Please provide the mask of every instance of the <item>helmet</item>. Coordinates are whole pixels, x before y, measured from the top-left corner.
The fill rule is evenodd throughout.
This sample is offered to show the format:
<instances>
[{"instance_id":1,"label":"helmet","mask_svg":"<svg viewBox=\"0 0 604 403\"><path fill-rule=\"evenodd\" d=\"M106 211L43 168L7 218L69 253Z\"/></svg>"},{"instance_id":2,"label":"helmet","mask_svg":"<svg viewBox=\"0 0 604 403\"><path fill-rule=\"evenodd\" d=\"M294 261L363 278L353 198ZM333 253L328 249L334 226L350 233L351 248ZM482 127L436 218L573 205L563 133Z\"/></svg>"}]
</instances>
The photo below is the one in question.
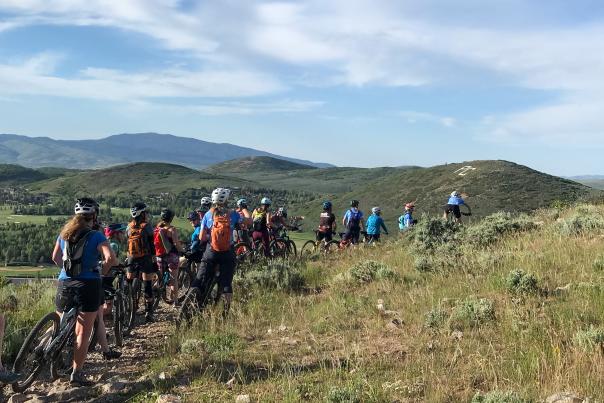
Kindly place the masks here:
<instances>
[{"instance_id":1,"label":"helmet","mask_svg":"<svg viewBox=\"0 0 604 403\"><path fill-rule=\"evenodd\" d=\"M228 200L230 196L231 192L229 189L225 188L217 188L212 192L211 201L214 204L225 204Z\"/></svg>"},{"instance_id":2,"label":"helmet","mask_svg":"<svg viewBox=\"0 0 604 403\"><path fill-rule=\"evenodd\" d=\"M350 204L352 208L353 207L358 207L359 205L359 201L357 200L352 200Z\"/></svg>"},{"instance_id":3,"label":"helmet","mask_svg":"<svg viewBox=\"0 0 604 403\"><path fill-rule=\"evenodd\" d=\"M200 217L197 211L193 211L193 212L188 213L187 218L188 221L194 221L200 218Z\"/></svg>"},{"instance_id":4,"label":"helmet","mask_svg":"<svg viewBox=\"0 0 604 403\"><path fill-rule=\"evenodd\" d=\"M284 207L280 207L278 210L278 215L280 215L284 217L287 217L287 209Z\"/></svg>"},{"instance_id":5,"label":"helmet","mask_svg":"<svg viewBox=\"0 0 604 403\"><path fill-rule=\"evenodd\" d=\"M136 202L138 203L134 204L130 211L131 215L132 218L136 218L139 217L142 213L146 211L147 207L145 203L141 202Z\"/></svg>"},{"instance_id":6,"label":"helmet","mask_svg":"<svg viewBox=\"0 0 604 403\"><path fill-rule=\"evenodd\" d=\"M461 194L457 191L455 191L451 193L451 197L459 197L460 195Z\"/></svg>"},{"instance_id":7,"label":"helmet","mask_svg":"<svg viewBox=\"0 0 604 403\"><path fill-rule=\"evenodd\" d=\"M243 198L242 198L237 201L237 206L240 207L247 207L248 204L247 199Z\"/></svg>"},{"instance_id":8,"label":"helmet","mask_svg":"<svg viewBox=\"0 0 604 403\"><path fill-rule=\"evenodd\" d=\"M261 203L261 205L265 205L270 206L272 203L271 199L270 199L266 197L262 198L260 205Z\"/></svg>"},{"instance_id":9,"label":"helmet","mask_svg":"<svg viewBox=\"0 0 604 403\"><path fill-rule=\"evenodd\" d=\"M372 213L374 214L378 214L381 213L381 208L379 207L373 207L372 209Z\"/></svg>"},{"instance_id":10,"label":"helmet","mask_svg":"<svg viewBox=\"0 0 604 403\"><path fill-rule=\"evenodd\" d=\"M161 210L160 217L162 221L171 222L174 217L175 214L174 213L172 210L165 208Z\"/></svg>"},{"instance_id":11,"label":"helmet","mask_svg":"<svg viewBox=\"0 0 604 403\"><path fill-rule=\"evenodd\" d=\"M330 210L332 207L332 203L329 201L325 201L323 204L323 209L326 210Z\"/></svg>"},{"instance_id":12,"label":"helmet","mask_svg":"<svg viewBox=\"0 0 604 403\"><path fill-rule=\"evenodd\" d=\"M200 205L203 206L211 206L212 202L212 199L209 197L202 197Z\"/></svg>"},{"instance_id":13,"label":"helmet","mask_svg":"<svg viewBox=\"0 0 604 403\"><path fill-rule=\"evenodd\" d=\"M406 204L405 205L405 210L410 210L414 209L415 206L414 203L408 203Z\"/></svg>"},{"instance_id":14,"label":"helmet","mask_svg":"<svg viewBox=\"0 0 604 403\"><path fill-rule=\"evenodd\" d=\"M74 208L75 214L99 214L100 210L98 203L94 200L90 198L81 198L76 201Z\"/></svg>"}]
</instances>

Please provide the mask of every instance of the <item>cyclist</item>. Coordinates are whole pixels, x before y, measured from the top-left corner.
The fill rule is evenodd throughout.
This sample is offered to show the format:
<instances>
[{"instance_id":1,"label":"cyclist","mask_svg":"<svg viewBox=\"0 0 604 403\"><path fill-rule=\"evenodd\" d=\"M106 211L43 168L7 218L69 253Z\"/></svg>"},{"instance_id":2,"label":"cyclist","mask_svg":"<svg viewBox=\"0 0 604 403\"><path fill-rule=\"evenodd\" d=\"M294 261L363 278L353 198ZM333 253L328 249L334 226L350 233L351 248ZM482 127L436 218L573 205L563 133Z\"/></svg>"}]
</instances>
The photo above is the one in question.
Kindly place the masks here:
<instances>
[{"instance_id":1,"label":"cyclist","mask_svg":"<svg viewBox=\"0 0 604 403\"><path fill-rule=\"evenodd\" d=\"M264 253L266 257L270 257L270 235L269 231L271 220L270 205L271 207L272 202L269 198L265 197L261 201L261 205L259 208L255 209L252 215L253 223L253 241L261 240L264 248Z\"/></svg>"},{"instance_id":2,"label":"cyclist","mask_svg":"<svg viewBox=\"0 0 604 403\"><path fill-rule=\"evenodd\" d=\"M465 202L462 196L458 191L453 191L448 200L447 205L445 209L443 218L447 221L449 214L453 214L457 223L461 223L462 222L461 218L462 214L460 208L461 205L465 205L468 210L468 215L471 215L471 211L470 207Z\"/></svg>"},{"instance_id":3,"label":"cyclist","mask_svg":"<svg viewBox=\"0 0 604 403\"><path fill-rule=\"evenodd\" d=\"M147 323L154 321L153 314L153 292L152 283L156 268L153 262L152 258L155 253L154 248L154 231L151 223L149 223L151 217L147 210L147 205L141 202L137 202L131 209L131 215L132 219L127 228L128 244L128 250L127 254L129 267L127 277L130 282L141 273L144 286L144 293L146 306L145 313L145 319ZM136 310L138 306L132 307Z\"/></svg>"},{"instance_id":4,"label":"cyclist","mask_svg":"<svg viewBox=\"0 0 604 403\"><path fill-rule=\"evenodd\" d=\"M381 207L372 207L372 215L368 219L366 224L368 239L369 243L376 242L380 242L381 233L382 228L387 236L388 235L388 231L383 219L381 216Z\"/></svg>"},{"instance_id":5,"label":"cyclist","mask_svg":"<svg viewBox=\"0 0 604 403\"><path fill-rule=\"evenodd\" d=\"M189 249L192 258L196 261L200 261L208 241L202 242L199 237L201 230L201 220L197 211L194 211L189 213L187 218L194 230L191 236L191 243Z\"/></svg>"},{"instance_id":6,"label":"cyclist","mask_svg":"<svg viewBox=\"0 0 604 403\"><path fill-rule=\"evenodd\" d=\"M399 217L399 229L402 233L407 230L417 223L417 220L413 219L412 215L415 207L413 203L406 203L405 206L405 213Z\"/></svg>"},{"instance_id":7,"label":"cyclist","mask_svg":"<svg viewBox=\"0 0 604 403\"><path fill-rule=\"evenodd\" d=\"M244 198L242 198L237 201L237 207L236 212L240 215L241 219L237 233L237 237L239 242L243 242L249 245L250 243L249 230L249 226L252 221L252 215L248 208L248 201Z\"/></svg>"},{"instance_id":8,"label":"cyclist","mask_svg":"<svg viewBox=\"0 0 604 403\"><path fill-rule=\"evenodd\" d=\"M270 225L272 232L275 237L278 237L281 232L287 225L287 211L285 207L280 207L275 214L272 214L270 218Z\"/></svg>"},{"instance_id":9,"label":"cyclist","mask_svg":"<svg viewBox=\"0 0 604 403\"><path fill-rule=\"evenodd\" d=\"M236 263L236 259L233 247L233 233L241 218L237 212L228 208L228 200L232 191L225 188L216 188L212 194L212 208L206 214L201 223L200 239L210 238L208 246L204 253L201 266L191 287L201 291L215 274L216 265L220 267L220 276L218 280L221 293L224 299L224 315L228 313L232 299L232 282ZM198 297L203 297L203 293L199 292Z\"/></svg>"},{"instance_id":10,"label":"cyclist","mask_svg":"<svg viewBox=\"0 0 604 403\"><path fill-rule=\"evenodd\" d=\"M211 198L209 197L203 197L200 203L200 207L196 210L199 215L200 220L204 218L203 217L210 209L212 205Z\"/></svg>"},{"instance_id":11,"label":"cyclist","mask_svg":"<svg viewBox=\"0 0 604 403\"><path fill-rule=\"evenodd\" d=\"M107 238L114 253L119 260L122 250L122 246L125 241L125 232L127 228L127 225L116 223L118 224L111 224L104 230L106 238Z\"/></svg>"},{"instance_id":12,"label":"cyclist","mask_svg":"<svg viewBox=\"0 0 604 403\"><path fill-rule=\"evenodd\" d=\"M335 234L337 229L336 217L332 210L332 203L329 201L325 201L323 204L323 211L320 216L319 227L317 233L317 241L324 241L325 244L333 240L333 234Z\"/></svg>"},{"instance_id":13,"label":"cyclist","mask_svg":"<svg viewBox=\"0 0 604 403\"><path fill-rule=\"evenodd\" d=\"M341 246L345 247L350 243L354 244L358 244L359 239L361 231L364 230L363 216L363 212L359 208L359 200L352 200L350 204L350 209L346 213L342 221L346 231L341 242Z\"/></svg>"},{"instance_id":14,"label":"cyclist","mask_svg":"<svg viewBox=\"0 0 604 403\"><path fill-rule=\"evenodd\" d=\"M177 295L178 290L179 252L182 248L179 238L178 231L172 224L175 215L173 211L167 208L161 210L160 217L160 221L157 225L154 231L154 243L156 258L158 269L162 274L166 268L169 270L171 278L170 286L171 298L176 306L178 301Z\"/></svg>"},{"instance_id":15,"label":"cyclist","mask_svg":"<svg viewBox=\"0 0 604 403\"><path fill-rule=\"evenodd\" d=\"M102 292L100 271L104 274L117 264L117 260L105 236L100 232L92 229L97 217L98 205L93 199L87 198L77 199L74 209L75 214L63 227L54 247L52 258L57 265L62 266L58 284L55 303L57 310L60 314L72 308L78 309L78 318L75 331L76 335L73 362L73 369L70 379L70 383L75 386L93 386L83 375L82 369L88 350L90 336L98 311L100 300L99 296ZM99 270L99 261L102 256L102 270Z\"/></svg>"}]
</instances>

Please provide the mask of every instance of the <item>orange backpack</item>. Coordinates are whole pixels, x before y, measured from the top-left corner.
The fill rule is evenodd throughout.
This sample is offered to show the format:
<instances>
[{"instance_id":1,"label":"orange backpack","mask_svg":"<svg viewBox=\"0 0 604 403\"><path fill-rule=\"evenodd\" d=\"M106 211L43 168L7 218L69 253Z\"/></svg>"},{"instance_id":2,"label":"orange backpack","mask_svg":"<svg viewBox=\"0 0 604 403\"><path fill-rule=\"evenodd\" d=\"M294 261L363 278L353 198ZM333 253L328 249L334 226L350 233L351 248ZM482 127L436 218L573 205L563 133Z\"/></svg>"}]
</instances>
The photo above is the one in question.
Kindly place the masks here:
<instances>
[{"instance_id":1,"label":"orange backpack","mask_svg":"<svg viewBox=\"0 0 604 403\"><path fill-rule=\"evenodd\" d=\"M216 210L213 214L213 225L211 231L211 246L214 251L219 252L225 252L231 250L231 241L232 235L230 211L220 215Z\"/></svg>"},{"instance_id":2,"label":"orange backpack","mask_svg":"<svg viewBox=\"0 0 604 403\"><path fill-rule=\"evenodd\" d=\"M128 255L134 258L140 258L145 256L149 254L149 249L147 246L148 239L145 239L146 235L144 232L147 223L142 222L140 225L132 223L129 224L128 249Z\"/></svg>"}]
</instances>

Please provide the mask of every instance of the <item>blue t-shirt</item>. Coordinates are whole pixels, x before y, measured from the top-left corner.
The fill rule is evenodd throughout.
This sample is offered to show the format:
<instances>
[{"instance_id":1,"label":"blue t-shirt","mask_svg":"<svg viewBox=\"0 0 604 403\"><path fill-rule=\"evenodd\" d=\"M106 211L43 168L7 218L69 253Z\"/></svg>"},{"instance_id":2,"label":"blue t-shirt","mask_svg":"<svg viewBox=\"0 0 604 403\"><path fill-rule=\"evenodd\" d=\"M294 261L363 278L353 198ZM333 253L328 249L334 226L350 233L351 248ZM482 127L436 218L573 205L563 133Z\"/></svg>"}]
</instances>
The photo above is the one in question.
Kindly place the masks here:
<instances>
[{"instance_id":1,"label":"blue t-shirt","mask_svg":"<svg viewBox=\"0 0 604 403\"><path fill-rule=\"evenodd\" d=\"M235 226L241 222L241 216L235 211L231 211L230 214L231 237L230 242L233 243L234 241L232 234L235 228ZM213 224L213 211L208 211L204 216L201 223L201 228L204 228L211 231Z\"/></svg>"},{"instance_id":2,"label":"blue t-shirt","mask_svg":"<svg viewBox=\"0 0 604 403\"><path fill-rule=\"evenodd\" d=\"M412 213L408 212L399 218L399 229L401 230L405 230L411 227L413 223Z\"/></svg>"},{"instance_id":3,"label":"blue t-shirt","mask_svg":"<svg viewBox=\"0 0 604 403\"><path fill-rule=\"evenodd\" d=\"M78 279L76 280L89 279L101 279L99 263L102 257L98 250L99 245L107 241L106 237L100 231L94 231L89 236L83 251L83 260L82 271L80 275L75 277L69 277L66 273L63 267L59 276L59 280ZM59 243L64 256L65 254L66 242L62 239L59 236L57 240Z\"/></svg>"},{"instance_id":4,"label":"blue t-shirt","mask_svg":"<svg viewBox=\"0 0 604 403\"><path fill-rule=\"evenodd\" d=\"M382 217L375 214L372 214L368 219L366 224L367 230L367 234L372 235L379 235L381 232L381 228L382 230L383 228L386 233L388 232L386 227L385 226L384 221Z\"/></svg>"},{"instance_id":5,"label":"blue t-shirt","mask_svg":"<svg viewBox=\"0 0 604 403\"><path fill-rule=\"evenodd\" d=\"M450 197L448 201L448 205L464 205L465 203L462 197Z\"/></svg>"},{"instance_id":6,"label":"blue t-shirt","mask_svg":"<svg viewBox=\"0 0 604 403\"><path fill-rule=\"evenodd\" d=\"M201 224L194 227L194 231L192 235L191 236L191 244L190 249L192 252L196 252L200 247L200 242L199 237L201 230Z\"/></svg>"},{"instance_id":7,"label":"blue t-shirt","mask_svg":"<svg viewBox=\"0 0 604 403\"><path fill-rule=\"evenodd\" d=\"M349 209L344 216L345 224L347 227L352 225L353 226L358 226L363 218L363 212L357 209Z\"/></svg>"}]
</instances>

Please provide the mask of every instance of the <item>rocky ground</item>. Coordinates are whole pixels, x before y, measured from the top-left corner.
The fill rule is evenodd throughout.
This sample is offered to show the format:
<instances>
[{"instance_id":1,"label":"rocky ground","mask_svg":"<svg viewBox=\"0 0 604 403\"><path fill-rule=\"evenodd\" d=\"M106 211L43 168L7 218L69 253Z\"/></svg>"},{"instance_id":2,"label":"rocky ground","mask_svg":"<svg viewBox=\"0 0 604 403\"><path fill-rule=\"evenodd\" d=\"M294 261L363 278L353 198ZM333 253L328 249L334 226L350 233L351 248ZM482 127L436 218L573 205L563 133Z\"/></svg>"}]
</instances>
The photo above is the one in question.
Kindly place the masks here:
<instances>
[{"instance_id":1,"label":"rocky ground","mask_svg":"<svg viewBox=\"0 0 604 403\"><path fill-rule=\"evenodd\" d=\"M138 319L138 326L133 330L132 335L125 339L124 346L119 350L124 354L119 359L111 361L104 361L98 346L96 352L89 354L85 368L85 374L97 383L96 387L86 388L74 388L70 387L67 379L61 379L51 382L43 379L35 384L24 394L13 394L10 387L5 387L0 394L0 401L7 401L12 403L39 402L120 402L141 391L150 389L152 386L149 379L144 376L146 365L152 358L162 353L161 346L172 331L171 327L174 321L174 317L176 312L173 308L164 306L159 309L156 316L156 322L151 324L144 324L144 319L141 314Z\"/></svg>"}]
</instances>

